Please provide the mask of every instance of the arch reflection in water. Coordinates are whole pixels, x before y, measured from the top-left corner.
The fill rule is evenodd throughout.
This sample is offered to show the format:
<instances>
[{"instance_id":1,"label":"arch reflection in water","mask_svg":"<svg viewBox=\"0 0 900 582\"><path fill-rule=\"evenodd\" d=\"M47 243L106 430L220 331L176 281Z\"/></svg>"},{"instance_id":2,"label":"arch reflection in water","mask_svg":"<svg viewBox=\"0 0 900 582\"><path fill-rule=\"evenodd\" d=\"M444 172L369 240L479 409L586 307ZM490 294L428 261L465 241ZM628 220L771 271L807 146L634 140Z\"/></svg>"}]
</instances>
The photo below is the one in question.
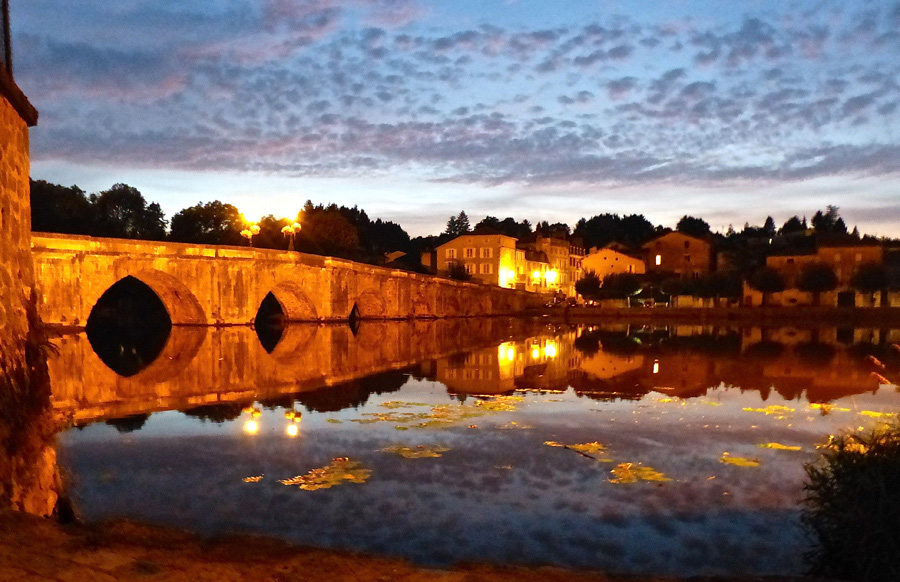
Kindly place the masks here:
<instances>
[{"instance_id":1,"label":"arch reflection in water","mask_svg":"<svg viewBox=\"0 0 900 582\"><path fill-rule=\"evenodd\" d=\"M172 328L172 321L162 301L146 284L128 275L108 289L100 298L92 310L86 326L87 337L94 351L107 366L121 376L126 377L133 376L151 364L160 354L166 344Z\"/></svg>"},{"instance_id":2,"label":"arch reflection in water","mask_svg":"<svg viewBox=\"0 0 900 582\"><path fill-rule=\"evenodd\" d=\"M254 322L254 328L261 344L267 353L272 353L281 340L284 333L285 325L285 313L282 306L273 293L269 292L262 301L256 315Z\"/></svg>"}]
</instances>

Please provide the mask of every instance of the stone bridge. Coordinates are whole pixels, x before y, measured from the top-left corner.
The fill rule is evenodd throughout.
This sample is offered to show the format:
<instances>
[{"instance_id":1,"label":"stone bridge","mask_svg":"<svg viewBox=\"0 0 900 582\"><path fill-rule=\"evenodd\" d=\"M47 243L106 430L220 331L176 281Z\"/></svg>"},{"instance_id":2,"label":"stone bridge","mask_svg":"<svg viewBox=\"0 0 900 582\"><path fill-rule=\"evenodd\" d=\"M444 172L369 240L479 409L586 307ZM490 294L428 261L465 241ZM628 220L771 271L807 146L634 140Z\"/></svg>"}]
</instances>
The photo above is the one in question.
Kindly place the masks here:
<instances>
[{"instance_id":1,"label":"stone bridge","mask_svg":"<svg viewBox=\"0 0 900 582\"><path fill-rule=\"evenodd\" d=\"M140 280L162 300L174 325L244 325L252 323L264 298L271 292L281 306L288 321L347 321L355 305L362 319L433 318L520 313L538 297L529 293L367 265L330 257L248 247L204 246L177 243L96 238L82 236L32 233L35 284L38 294L38 313L46 324L77 327L84 326L99 298L113 285L127 276Z\"/></svg>"}]
</instances>

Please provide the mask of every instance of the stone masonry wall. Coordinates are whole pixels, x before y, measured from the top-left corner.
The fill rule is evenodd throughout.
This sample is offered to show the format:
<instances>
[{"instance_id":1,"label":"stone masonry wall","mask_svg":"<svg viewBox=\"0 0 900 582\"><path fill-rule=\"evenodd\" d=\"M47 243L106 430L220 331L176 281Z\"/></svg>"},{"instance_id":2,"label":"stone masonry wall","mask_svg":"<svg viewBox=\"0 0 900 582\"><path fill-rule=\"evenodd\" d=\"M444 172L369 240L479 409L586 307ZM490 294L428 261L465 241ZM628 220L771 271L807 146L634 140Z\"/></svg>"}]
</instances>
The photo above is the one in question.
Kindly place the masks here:
<instances>
[{"instance_id":1,"label":"stone masonry wall","mask_svg":"<svg viewBox=\"0 0 900 582\"><path fill-rule=\"evenodd\" d=\"M0 357L7 356L6 365L13 364L20 355L22 341L27 333L27 322L25 307L30 298L33 285L32 264L30 244L29 161L29 140L27 124L6 98L0 95Z\"/></svg>"}]
</instances>

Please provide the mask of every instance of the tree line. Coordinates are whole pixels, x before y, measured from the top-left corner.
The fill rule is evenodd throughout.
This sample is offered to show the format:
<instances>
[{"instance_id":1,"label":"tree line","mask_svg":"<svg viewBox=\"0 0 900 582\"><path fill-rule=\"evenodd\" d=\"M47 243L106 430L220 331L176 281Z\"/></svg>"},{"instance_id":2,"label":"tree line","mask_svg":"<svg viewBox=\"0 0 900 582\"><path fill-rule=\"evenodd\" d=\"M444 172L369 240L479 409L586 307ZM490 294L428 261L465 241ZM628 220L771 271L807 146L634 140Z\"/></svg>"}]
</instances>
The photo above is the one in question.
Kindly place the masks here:
<instances>
[{"instance_id":1,"label":"tree line","mask_svg":"<svg viewBox=\"0 0 900 582\"><path fill-rule=\"evenodd\" d=\"M520 240L541 236L566 239L586 250L615 243L636 251L648 240L671 229L653 223L641 214L624 215L605 213L578 220L574 227L561 223L518 221L511 217L486 216L472 226L464 210L450 217L443 233L412 238L401 226L393 222L370 218L365 211L356 207L316 204L306 201L295 220L267 215L257 223L259 230L252 238L253 247L287 249L292 235L295 249L302 252L334 256L376 264L384 263L384 254L398 250L408 254L393 266L422 271L419 255L461 234L484 232L504 234ZM240 233L249 227L235 206L217 200L184 208L167 220L159 204L148 202L137 188L120 182L101 192L88 194L76 186L63 186L40 180L31 180L32 227L34 231L96 236L179 242L198 244L245 245L249 242ZM778 227L771 216L760 226L745 224L740 231L731 227L724 233L712 232L709 224L701 218L685 215L676 223L675 230L711 240L718 250L728 254L732 272L749 280L765 266L765 257L772 252L814 250L817 239L837 237L865 238L855 229L849 231L836 206L829 206L816 212L810 221L795 215ZM283 232L296 220L301 228L293 235ZM720 289L722 284L710 281L704 289Z\"/></svg>"}]
</instances>

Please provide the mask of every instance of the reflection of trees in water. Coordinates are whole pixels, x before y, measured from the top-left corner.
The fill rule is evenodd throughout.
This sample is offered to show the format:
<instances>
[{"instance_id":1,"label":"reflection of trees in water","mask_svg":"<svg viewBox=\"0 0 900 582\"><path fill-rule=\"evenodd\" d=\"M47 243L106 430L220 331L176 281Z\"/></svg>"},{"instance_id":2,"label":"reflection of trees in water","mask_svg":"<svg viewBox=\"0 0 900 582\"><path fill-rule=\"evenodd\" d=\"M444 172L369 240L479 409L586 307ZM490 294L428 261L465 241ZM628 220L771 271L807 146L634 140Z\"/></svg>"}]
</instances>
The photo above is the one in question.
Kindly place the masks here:
<instances>
[{"instance_id":1,"label":"reflection of trees in water","mask_svg":"<svg viewBox=\"0 0 900 582\"><path fill-rule=\"evenodd\" d=\"M220 424L229 421L237 419L241 414L243 410L249 403L249 401L242 403L226 403L218 404L204 405L180 411L185 415Z\"/></svg>"},{"instance_id":2,"label":"reflection of trees in water","mask_svg":"<svg viewBox=\"0 0 900 582\"><path fill-rule=\"evenodd\" d=\"M652 385L648 382L644 370L632 370L610 379L600 379L580 370L574 370L569 375L568 382L578 396L600 401L633 400L639 400L652 390Z\"/></svg>"},{"instance_id":3,"label":"reflection of trees in water","mask_svg":"<svg viewBox=\"0 0 900 582\"><path fill-rule=\"evenodd\" d=\"M779 342L768 340L764 340L748 345L744 351L744 355L752 359L767 360L773 360L782 356L785 351L785 345Z\"/></svg>"},{"instance_id":4,"label":"reflection of trees in water","mask_svg":"<svg viewBox=\"0 0 900 582\"><path fill-rule=\"evenodd\" d=\"M378 395L398 391L409 379L409 370L394 370L339 384L311 392L303 393L296 395L296 401L305 406L308 410L318 412L334 412L347 408L354 408L364 405L372 394Z\"/></svg>"},{"instance_id":5,"label":"reflection of trees in water","mask_svg":"<svg viewBox=\"0 0 900 582\"><path fill-rule=\"evenodd\" d=\"M812 342L801 342L793 349L799 359L808 363L816 365L827 365L833 360L836 354L836 347L820 342L810 341Z\"/></svg>"},{"instance_id":6,"label":"reflection of trees in water","mask_svg":"<svg viewBox=\"0 0 900 582\"><path fill-rule=\"evenodd\" d=\"M115 427L118 432L123 433L130 433L141 429L149 418L150 416L149 412L142 414L137 414L115 419L109 419L105 421L105 424Z\"/></svg>"},{"instance_id":7,"label":"reflection of trees in water","mask_svg":"<svg viewBox=\"0 0 900 582\"><path fill-rule=\"evenodd\" d=\"M98 357L111 369L123 377L133 376L152 363L162 351L171 331L171 320L162 301L146 284L128 275L109 288L100 298L92 310L86 325L87 337Z\"/></svg>"}]
</instances>

